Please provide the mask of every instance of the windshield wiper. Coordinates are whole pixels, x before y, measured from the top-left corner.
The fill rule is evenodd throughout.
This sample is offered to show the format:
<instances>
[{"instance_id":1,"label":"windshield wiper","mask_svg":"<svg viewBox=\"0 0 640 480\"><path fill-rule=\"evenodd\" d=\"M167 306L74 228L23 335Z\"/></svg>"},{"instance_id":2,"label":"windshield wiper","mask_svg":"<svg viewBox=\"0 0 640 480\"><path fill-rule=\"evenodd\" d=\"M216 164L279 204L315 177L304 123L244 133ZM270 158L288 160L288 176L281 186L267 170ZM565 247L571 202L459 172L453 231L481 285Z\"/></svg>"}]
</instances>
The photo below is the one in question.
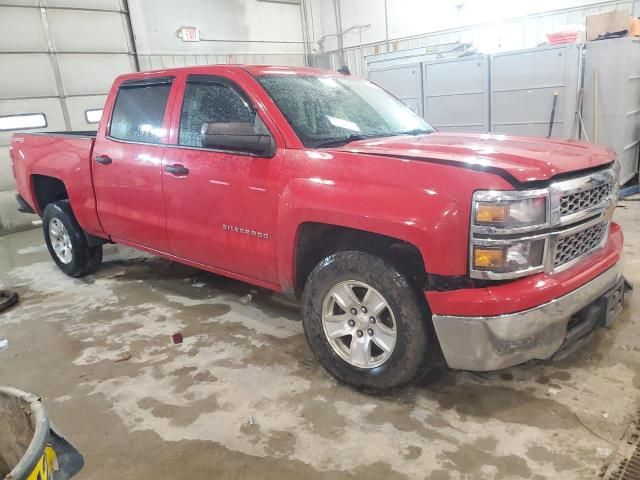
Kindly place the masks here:
<instances>
[{"instance_id":1,"label":"windshield wiper","mask_svg":"<svg viewBox=\"0 0 640 480\"><path fill-rule=\"evenodd\" d=\"M432 133L433 130L418 129L408 130L408 131L384 133L372 134L364 135L366 134L352 134L348 136L319 141L314 144L315 148L327 146L342 146L355 141L376 138L380 138L405 135L416 135Z\"/></svg>"},{"instance_id":2,"label":"windshield wiper","mask_svg":"<svg viewBox=\"0 0 640 480\"><path fill-rule=\"evenodd\" d=\"M394 136L409 135L414 136L422 134L426 134L433 133L433 130L418 129L415 129L406 131L399 132L395 132L389 135L390 136Z\"/></svg>"},{"instance_id":3,"label":"windshield wiper","mask_svg":"<svg viewBox=\"0 0 640 480\"><path fill-rule=\"evenodd\" d=\"M385 136L381 134L370 135L354 134L349 135L349 136L330 139L319 141L314 144L315 148L326 146L340 146L345 145L354 141L363 140L378 137Z\"/></svg>"}]
</instances>

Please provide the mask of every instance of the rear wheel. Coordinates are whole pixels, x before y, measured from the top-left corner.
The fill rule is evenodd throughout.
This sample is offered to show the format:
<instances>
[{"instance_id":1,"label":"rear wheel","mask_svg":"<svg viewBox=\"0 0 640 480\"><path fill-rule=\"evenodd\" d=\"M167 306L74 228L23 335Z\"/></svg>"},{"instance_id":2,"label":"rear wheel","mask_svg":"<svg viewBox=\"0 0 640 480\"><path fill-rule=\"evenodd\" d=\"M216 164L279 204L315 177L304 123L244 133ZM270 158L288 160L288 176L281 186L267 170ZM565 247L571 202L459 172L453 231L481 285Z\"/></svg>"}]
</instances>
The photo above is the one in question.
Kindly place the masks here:
<instances>
[{"instance_id":1,"label":"rear wheel","mask_svg":"<svg viewBox=\"0 0 640 480\"><path fill-rule=\"evenodd\" d=\"M63 200L47 205L43 213L43 230L46 243L51 256L60 269L66 274L72 277L80 277L95 272L99 267L102 261L102 246L89 247L83 231L76 220L68 200Z\"/></svg>"},{"instance_id":2,"label":"rear wheel","mask_svg":"<svg viewBox=\"0 0 640 480\"><path fill-rule=\"evenodd\" d=\"M308 279L303 296L304 329L311 348L320 362L334 377L357 388L373 393L384 393L401 387L419 378L427 372L435 345L435 338L426 303L402 274L393 266L382 259L366 253L355 251L344 251L330 256L317 265Z\"/></svg>"}]
</instances>

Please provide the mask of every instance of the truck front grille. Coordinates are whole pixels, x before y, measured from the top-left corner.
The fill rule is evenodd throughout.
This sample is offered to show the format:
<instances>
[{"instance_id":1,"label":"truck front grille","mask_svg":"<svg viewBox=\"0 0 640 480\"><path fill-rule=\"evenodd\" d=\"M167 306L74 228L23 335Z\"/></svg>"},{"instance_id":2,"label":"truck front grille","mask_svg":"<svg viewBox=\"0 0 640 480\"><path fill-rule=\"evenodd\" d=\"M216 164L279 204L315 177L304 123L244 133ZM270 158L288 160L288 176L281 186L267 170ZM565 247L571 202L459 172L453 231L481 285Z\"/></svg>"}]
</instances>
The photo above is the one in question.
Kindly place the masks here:
<instances>
[{"instance_id":1,"label":"truck front grille","mask_svg":"<svg viewBox=\"0 0 640 480\"><path fill-rule=\"evenodd\" d=\"M602 243L607 233L609 224L606 222L597 224L574 234L558 239L554 260L554 267L558 267L586 254L599 247Z\"/></svg>"},{"instance_id":2,"label":"truck front grille","mask_svg":"<svg viewBox=\"0 0 640 480\"><path fill-rule=\"evenodd\" d=\"M512 279L542 272L549 273L559 272L572 267L594 252L603 247L608 236L609 227L618 193L619 168L616 163L607 168L595 170L583 175L577 175L552 181L544 188L525 189L521 192L510 193L479 191L472 194L475 202L491 202L499 198L511 199L542 198L546 201L547 217L545 222L534 225L508 228L489 227L475 223L472 214L471 229L471 246L479 245L497 248L515 244L522 239L538 249L542 248L540 241L544 246L543 256L532 257L532 262L524 262L508 271L474 268L473 248L470 249L470 277L475 278L497 280Z\"/></svg>"},{"instance_id":3,"label":"truck front grille","mask_svg":"<svg viewBox=\"0 0 640 480\"><path fill-rule=\"evenodd\" d=\"M613 187L613 182L598 185L586 190L574 193L563 195L560 200L560 214L562 217L573 214L592 207L600 205L610 197Z\"/></svg>"}]
</instances>

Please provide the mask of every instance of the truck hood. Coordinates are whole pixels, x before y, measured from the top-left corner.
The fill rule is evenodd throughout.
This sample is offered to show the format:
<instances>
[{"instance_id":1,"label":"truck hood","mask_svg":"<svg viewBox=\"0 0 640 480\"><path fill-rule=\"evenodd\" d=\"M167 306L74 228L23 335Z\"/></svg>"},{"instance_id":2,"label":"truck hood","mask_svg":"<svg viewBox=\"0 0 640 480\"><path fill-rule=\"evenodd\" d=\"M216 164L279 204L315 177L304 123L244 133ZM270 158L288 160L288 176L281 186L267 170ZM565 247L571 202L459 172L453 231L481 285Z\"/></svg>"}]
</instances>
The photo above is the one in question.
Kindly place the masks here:
<instances>
[{"instance_id":1,"label":"truck hood","mask_svg":"<svg viewBox=\"0 0 640 480\"><path fill-rule=\"evenodd\" d=\"M339 150L354 153L380 155L425 160L442 161L459 165L463 167L479 169L499 169L510 175L520 182L543 181L557 175L583 170L607 164L613 161L615 154L612 150L595 145L577 141L512 136L495 134L464 134L435 132L430 134L415 136L398 136L358 141L347 144Z\"/></svg>"}]
</instances>

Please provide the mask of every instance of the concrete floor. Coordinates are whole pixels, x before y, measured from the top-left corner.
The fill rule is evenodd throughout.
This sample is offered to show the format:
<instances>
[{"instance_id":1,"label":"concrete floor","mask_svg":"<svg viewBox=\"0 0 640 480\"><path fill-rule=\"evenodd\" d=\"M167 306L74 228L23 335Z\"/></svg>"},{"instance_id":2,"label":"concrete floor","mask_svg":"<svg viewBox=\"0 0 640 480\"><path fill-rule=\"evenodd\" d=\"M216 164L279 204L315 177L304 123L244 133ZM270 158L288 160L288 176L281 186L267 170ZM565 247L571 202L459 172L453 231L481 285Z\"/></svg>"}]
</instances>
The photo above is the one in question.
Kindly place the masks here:
<instances>
[{"instance_id":1,"label":"concrete floor","mask_svg":"<svg viewBox=\"0 0 640 480\"><path fill-rule=\"evenodd\" d=\"M84 455L86 464L78 479L201 478L240 479L435 478L594 478L613 454L638 401L640 382L640 295L636 294L612 330L601 330L584 350L560 363L536 362L494 373L475 374L438 368L420 385L391 398L376 398L360 394L333 381L315 361L304 340L298 307L269 292L116 246L107 246L104 267L95 275L76 281L61 274L49 258L39 229L0 237L0 287L17 289L21 296L21 305L0 315L0 337L9 338L9 349L0 353L0 382L42 395L54 423ZM616 213L626 232L625 273L630 280L640 286L640 202L623 202ZM184 333L184 344L173 346L169 336L179 331Z\"/></svg>"}]
</instances>

